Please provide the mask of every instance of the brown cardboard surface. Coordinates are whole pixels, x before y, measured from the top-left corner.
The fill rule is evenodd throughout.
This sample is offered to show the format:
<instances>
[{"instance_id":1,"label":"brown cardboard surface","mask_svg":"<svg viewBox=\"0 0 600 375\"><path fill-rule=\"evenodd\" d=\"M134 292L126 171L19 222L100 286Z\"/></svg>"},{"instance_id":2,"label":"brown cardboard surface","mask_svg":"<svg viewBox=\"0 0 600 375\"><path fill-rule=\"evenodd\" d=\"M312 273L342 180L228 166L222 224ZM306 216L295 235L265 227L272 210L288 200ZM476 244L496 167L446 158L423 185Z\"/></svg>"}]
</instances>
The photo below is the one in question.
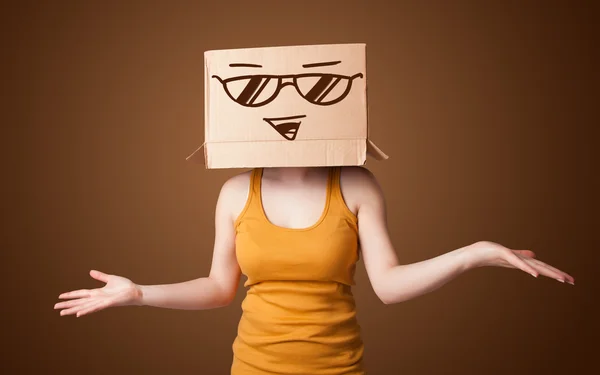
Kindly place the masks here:
<instances>
[{"instance_id":1,"label":"brown cardboard surface","mask_svg":"<svg viewBox=\"0 0 600 375\"><path fill-rule=\"evenodd\" d=\"M205 82L205 126L204 161L206 168L230 168L308 166L359 165L365 164L367 154L380 161L388 157L367 138L368 130L366 75L366 44L334 44L325 45L271 47L206 51L204 72ZM188 159L201 160L200 146Z\"/></svg>"}]
</instances>

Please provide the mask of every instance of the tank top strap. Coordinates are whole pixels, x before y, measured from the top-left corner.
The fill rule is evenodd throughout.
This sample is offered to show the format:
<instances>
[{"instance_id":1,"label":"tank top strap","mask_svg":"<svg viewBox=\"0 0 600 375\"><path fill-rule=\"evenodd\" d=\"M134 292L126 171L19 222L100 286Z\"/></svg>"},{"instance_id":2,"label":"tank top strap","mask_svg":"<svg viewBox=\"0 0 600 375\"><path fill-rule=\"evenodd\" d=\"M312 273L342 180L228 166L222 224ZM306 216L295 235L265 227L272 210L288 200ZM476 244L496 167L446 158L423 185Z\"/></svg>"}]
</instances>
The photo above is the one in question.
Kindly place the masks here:
<instances>
[{"instance_id":1,"label":"tank top strap","mask_svg":"<svg viewBox=\"0 0 600 375\"><path fill-rule=\"evenodd\" d=\"M261 195L260 197L261 191L261 181L263 170L263 168L255 168L252 170L251 177L251 182L250 180L252 199L256 202L260 201Z\"/></svg>"},{"instance_id":2,"label":"tank top strap","mask_svg":"<svg viewBox=\"0 0 600 375\"><path fill-rule=\"evenodd\" d=\"M334 186L333 186L335 178L334 177L335 172L335 168L331 167L328 167L327 179L326 192L326 196L325 209L323 213L323 218L327 216L328 216L330 210L331 204L334 199Z\"/></svg>"},{"instance_id":3,"label":"tank top strap","mask_svg":"<svg viewBox=\"0 0 600 375\"><path fill-rule=\"evenodd\" d=\"M245 205L243 209L238 216L235 222L235 227L237 227L240 222L244 217L251 216L259 216L262 208L261 205L261 185L260 187L263 168L255 168L251 170L250 175L249 188L247 198Z\"/></svg>"},{"instance_id":4,"label":"tank top strap","mask_svg":"<svg viewBox=\"0 0 600 375\"><path fill-rule=\"evenodd\" d=\"M357 223L357 219L354 213L347 206L342 194L341 187L341 175L342 167L338 166L333 168L332 174L331 195L331 205L333 209L337 211L337 212L346 216L353 222Z\"/></svg>"},{"instance_id":5,"label":"tank top strap","mask_svg":"<svg viewBox=\"0 0 600 375\"><path fill-rule=\"evenodd\" d=\"M331 183L331 197L329 198L337 198L337 196L341 190L340 187L340 178L341 172L340 174L341 167L331 167L330 173Z\"/></svg>"},{"instance_id":6,"label":"tank top strap","mask_svg":"<svg viewBox=\"0 0 600 375\"><path fill-rule=\"evenodd\" d=\"M346 208L341 189L341 175L342 167L338 166L333 168L332 181L332 197L338 201L337 203L340 204Z\"/></svg>"}]
</instances>

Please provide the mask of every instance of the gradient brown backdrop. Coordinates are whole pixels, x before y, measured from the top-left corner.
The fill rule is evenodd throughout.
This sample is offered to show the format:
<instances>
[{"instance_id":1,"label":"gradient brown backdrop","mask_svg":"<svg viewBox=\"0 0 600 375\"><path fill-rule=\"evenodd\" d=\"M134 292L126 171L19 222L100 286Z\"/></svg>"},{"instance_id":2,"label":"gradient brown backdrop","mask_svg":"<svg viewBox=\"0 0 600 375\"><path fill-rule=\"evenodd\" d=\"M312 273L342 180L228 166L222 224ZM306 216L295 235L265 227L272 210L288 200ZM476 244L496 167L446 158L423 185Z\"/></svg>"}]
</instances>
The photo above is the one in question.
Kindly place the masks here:
<instances>
[{"instance_id":1,"label":"gradient brown backdrop","mask_svg":"<svg viewBox=\"0 0 600 375\"><path fill-rule=\"evenodd\" d=\"M598 296L597 270L598 252L597 160L592 152L597 143L592 130L598 126L598 61L593 54L595 9L583 2L481 2L477 5L423 2L349 1L212 1L38 1L3 5L3 145L6 182L3 186L3 317L2 374L228 374L244 290L241 285L233 305L213 311L182 311L142 307L114 308L81 318L59 316L53 307L62 291L103 286L88 276L90 268L120 275L142 284L174 283L208 275L212 252L214 207L220 185L238 170L206 170L183 159L203 141L203 50L225 48L366 41L368 49L370 136L392 159L369 163L388 197L390 231L403 264L427 259L478 240L492 240L514 248L532 248L540 259L575 275L575 287L501 267L473 270L431 294L397 305L384 306L373 293L361 262L355 291L366 348L368 374L582 374L597 371L598 315L592 303Z\"/></svg>"}]
</instances>

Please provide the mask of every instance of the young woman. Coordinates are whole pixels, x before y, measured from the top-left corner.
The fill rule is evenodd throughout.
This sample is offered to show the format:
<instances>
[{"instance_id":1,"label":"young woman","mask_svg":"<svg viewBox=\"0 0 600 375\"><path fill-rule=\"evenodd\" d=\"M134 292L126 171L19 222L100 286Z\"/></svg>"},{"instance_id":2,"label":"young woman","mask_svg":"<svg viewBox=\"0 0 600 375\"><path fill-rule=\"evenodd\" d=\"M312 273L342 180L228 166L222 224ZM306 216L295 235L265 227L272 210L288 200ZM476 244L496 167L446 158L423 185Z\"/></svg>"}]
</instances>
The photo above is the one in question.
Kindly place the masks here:
<instances>
[{"instance_id":1,"label":"young woman","mask_svg":"<svg viewBox=\"0 0 600 375\"><path fill-rule=\"evenodd\" d=\"M542 275L573 284L573 277L534 258L534 253L528 250L513 250L492 242L479 241L428 260L400 266L388 233L384 197L375 177L367 169L360 167L318 168L274 168L256 169L234 176L223 185L217 202L214 252L209 276L181 283L162 285L137 285L126 278L91 270L90 276L107 284L103 288L78 290L61 294L58 299L71 299L56 304L62 315L82 316L113 306L137 305L177 309L210 309L228 305L233 300L242 271L247 277L248 291L242 305L243 312L233 346L232 374L364 374L363 347L351 290L356 262L362 256L373 289L384 304L398 303L433 291L467 270L484 266L497 266L520 269L536 277Z\"/></svg>"}]
</instances>

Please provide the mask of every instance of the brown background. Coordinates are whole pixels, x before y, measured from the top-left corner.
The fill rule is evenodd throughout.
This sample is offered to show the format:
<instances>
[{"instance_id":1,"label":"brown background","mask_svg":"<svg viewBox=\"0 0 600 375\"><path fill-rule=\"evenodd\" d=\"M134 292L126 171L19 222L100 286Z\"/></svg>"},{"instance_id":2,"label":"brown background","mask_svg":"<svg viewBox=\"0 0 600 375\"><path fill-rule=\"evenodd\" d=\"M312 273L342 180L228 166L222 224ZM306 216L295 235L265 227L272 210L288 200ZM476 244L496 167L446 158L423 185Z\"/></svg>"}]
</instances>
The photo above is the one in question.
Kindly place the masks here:
<instances>
[{"instance_id":1,"label":"brown background","mask_svg":"<svg viewBox=\"0 0 600 375\"><path fill-rule=\"evenodd\" d=\"M228 374L243 292L242 286L232 306L212 311L182 311L142 307L114 308L81 318L62 317L52 308L60 292L103 285L87 276L91 268L128 277L142 285L177 282L208 275L212 249L214 208L220 184L239 170L208 171L183 159L203 141L203 50L223 48L345 42L367 42L371 137L392 159L368 164L387 194L390 230L402 263L424 260L478 240L492 240L514 248L533 248L541 259L576 276L575 287L501 267L471 270L437 291L402 304L385 306L375 298L361 262L355 290L364 337L369 374L582 374L597 371L598 312L593 305L599 288L594 276L598 265L597 168L592 149L597 143L598 61L593 53L596 10L583 2L503 2L455 3L363 1L293 1L215 2L89 1L21 2L2 8L3 90L3 171L9 182L3 185L3 286L2 373L103 374Z\"/></svg>"}]
</instances>

